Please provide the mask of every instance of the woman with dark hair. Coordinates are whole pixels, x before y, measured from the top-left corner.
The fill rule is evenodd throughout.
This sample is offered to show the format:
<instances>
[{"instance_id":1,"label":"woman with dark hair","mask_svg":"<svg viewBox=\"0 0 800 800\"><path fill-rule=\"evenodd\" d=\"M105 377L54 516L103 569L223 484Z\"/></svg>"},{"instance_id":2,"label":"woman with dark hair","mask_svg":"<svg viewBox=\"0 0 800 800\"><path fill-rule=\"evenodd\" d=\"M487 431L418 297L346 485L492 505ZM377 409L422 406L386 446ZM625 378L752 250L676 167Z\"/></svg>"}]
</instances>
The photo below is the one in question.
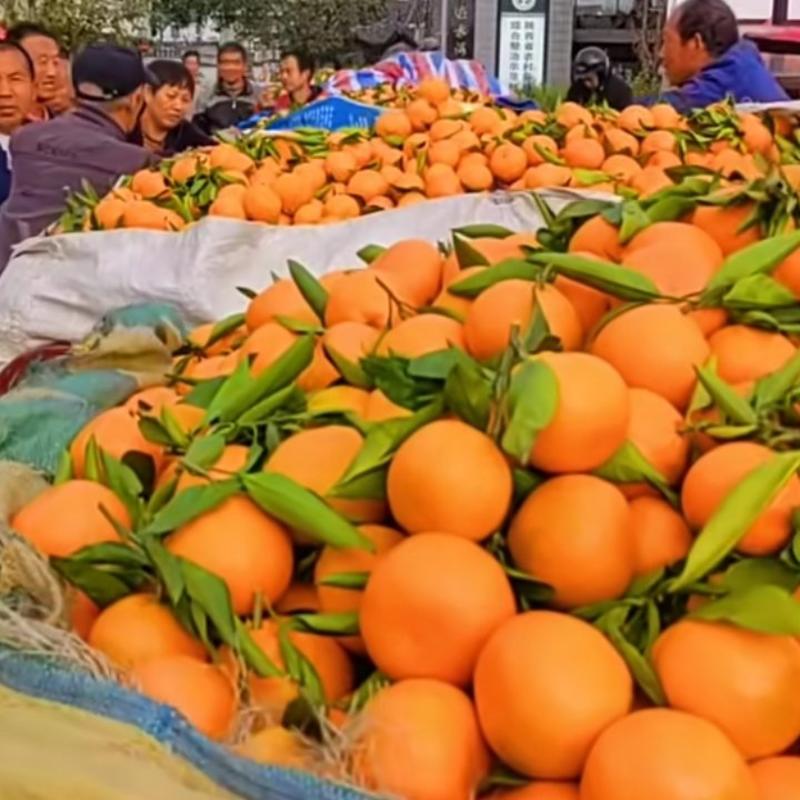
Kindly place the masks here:
<instances>
[{"instance_id":1,"label":"woman with dark hair","mask_svg":"<svg viewBox=\"0 0 800 800\"><path fill-rule=\"evenodd\" d=\"M154 84L146 89L145 106L138 126L132 137L132 141L161 156L170 156L190 148L212 145L216 142L185 117L192 105L195 88L194 78L181 62L157 59L146 66L154 79Z\"/></svg>"}]
</instances>

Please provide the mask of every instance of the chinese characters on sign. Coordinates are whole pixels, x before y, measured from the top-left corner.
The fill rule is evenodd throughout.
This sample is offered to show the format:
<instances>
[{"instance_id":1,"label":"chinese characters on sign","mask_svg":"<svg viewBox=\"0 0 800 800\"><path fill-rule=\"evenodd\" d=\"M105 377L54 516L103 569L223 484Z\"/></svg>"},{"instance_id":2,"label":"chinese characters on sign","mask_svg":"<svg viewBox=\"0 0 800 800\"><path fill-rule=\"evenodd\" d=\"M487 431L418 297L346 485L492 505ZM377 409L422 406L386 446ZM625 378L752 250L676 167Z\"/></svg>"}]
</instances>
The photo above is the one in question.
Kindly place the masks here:
<instances>
[{"instance_id":1,"label":"chinese characters on sign","mask_svg":"<svg viewBox=\"0 0 800 800\"><path fill-rule=\"evenodd\" d=\"M498 73L501 80L512 89L533 85L540 85L544 82L547 23L547 0L501 0L500 7L498 63Z\"/></svg>"},{"instance_id":2,"label":"chinese characters on sign","mask_svg":"<svg viewBox=\"0 0 800 800\"><path fill-rule=\"evenodd\" d=\"M473 59L474 52L475 0L449 0L448 4L447 27L447 57L453 59Z\"/></svg>"}]
</instances>

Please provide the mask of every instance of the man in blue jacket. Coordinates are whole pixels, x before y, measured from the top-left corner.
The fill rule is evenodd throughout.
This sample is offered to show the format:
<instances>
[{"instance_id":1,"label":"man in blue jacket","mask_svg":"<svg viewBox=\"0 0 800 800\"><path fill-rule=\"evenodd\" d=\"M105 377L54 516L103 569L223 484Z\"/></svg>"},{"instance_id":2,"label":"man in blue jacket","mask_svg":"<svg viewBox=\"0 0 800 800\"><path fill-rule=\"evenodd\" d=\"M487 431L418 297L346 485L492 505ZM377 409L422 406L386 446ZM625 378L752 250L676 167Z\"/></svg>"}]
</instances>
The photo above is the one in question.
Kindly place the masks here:
<instances>
[{"instance_id":1,"label":"man in blue jacket","mask_svg":"<svg viewBox=\"0 0 800 800\"><path fill-rule=\"evenodd\" d=\"M664 93L660 99L669 103L682 113L707 106L730 97L737 103L762 103L784 101L790 99L767 67L754 44L740 38L735 14L724 0L686 0L671 13L664 32L663 59L667 79L674 88Z\"/></svg>"}]
</instances>

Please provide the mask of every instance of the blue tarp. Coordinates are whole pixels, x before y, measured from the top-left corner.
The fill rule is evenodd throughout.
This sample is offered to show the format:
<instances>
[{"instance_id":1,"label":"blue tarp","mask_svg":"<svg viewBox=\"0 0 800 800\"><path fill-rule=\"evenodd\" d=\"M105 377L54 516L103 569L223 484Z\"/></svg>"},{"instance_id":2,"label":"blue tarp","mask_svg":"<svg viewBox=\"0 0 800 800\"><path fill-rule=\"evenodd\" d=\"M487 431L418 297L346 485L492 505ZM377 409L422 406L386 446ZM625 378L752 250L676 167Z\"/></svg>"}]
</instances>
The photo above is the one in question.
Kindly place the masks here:
<instances>
[{"instance_id":1,"label":"blue tarp","mask_svg":"<svg viewBox=\"0 0 800 800\"><path fill-rule=\"evenodd\" d=\"M295 112L282 117L277 117L265 127L269 130L281 131L307 127L333 131L352 127L370 129L376 120L385 109L379 106L363 104L341 97L327 97L314 102ZM270 113L264 113L252 117L239 124L239 129L250 130L263 120L269 119Z\"/></svg>"},{"instance_id":2,"label":"blue tarp","mask_svg":"<svg viewBox=\"0 0 800 800\"><path fill-rule=\"evenodd\" d=\"M83 673L67 669L49 661L0 648L0 682L11 690L34 697L71 706L137 727L206 774L220 786L247 800L368 800L368 795L328 782L323 782L304 772L260 765L238 757L203 736L170 707L152 701L115 683L97 680Z\"/></svg>"}]
</instances>

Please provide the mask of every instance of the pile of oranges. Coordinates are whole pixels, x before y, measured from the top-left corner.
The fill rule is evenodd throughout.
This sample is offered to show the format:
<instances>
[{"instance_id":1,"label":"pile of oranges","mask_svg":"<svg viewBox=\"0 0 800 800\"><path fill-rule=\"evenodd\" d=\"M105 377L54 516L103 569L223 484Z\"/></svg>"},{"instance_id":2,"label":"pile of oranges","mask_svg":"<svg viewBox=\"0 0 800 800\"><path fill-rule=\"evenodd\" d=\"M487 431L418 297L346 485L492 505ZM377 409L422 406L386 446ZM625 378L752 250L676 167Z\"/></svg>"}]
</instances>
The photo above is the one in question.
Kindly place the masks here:
<instances>
[{"instance_id":1,"label":"pile of oranges","mask_svg":"<svg viewBox=\"0 0 800 800\"><path fill-rule=\"evenodd\" d=\"M300 266L253 297L243 314L194 331L169 386L146 390L94 419L73 442L54 485L14 515L12 524L73 584L72 624L76 632L118 666L141 692L175 707L209 737L230 741L244 716L257 721L235 745L244 757L303 769L410 800L785 800L800 797L800 605L794 595L800 583L796 509L800 508L798 429L800 378L796 310L800 289L800 236L791 222L780 235L767 238L752 220L757 201L746 195L726 205L714 194L677 207L674 219L615 220L613 208L583 215L577 206L552 219L550 232L572 220L563 252L544 251L545 231L461 230L451 251L417 239L371 250L367 266L315 279ZM344 773L334 773L318 748L338 746Z\"/></svg>"},{"instance_id":2,"label":"pile of oranges","mask_svg":"<svg viewBox=\"0 0 800 800\"><path fill-rule=\"evenodd\" d=\"M668 105L632 106L619 113L605 109L590 110L566 101L552 113L536 110L520 113L481 103L466 103L453 96L446 82L427 78L397 106L379 116L373 131L346 131L328 134L311 130L269 136L259 130L235 142L187 153L131 176L104 198L74 197L60 227L63 231L133 228L179 231L203 216L217 216L276 225L300 225L339 222L369 213L403 207L426 200L494 190L522 191L550 187L590 188L595 191L645 197L673 184L679 170L698 168L751 180L763 176L769 165L792 158L791 125L785 118L765 119L724 106L683 118Z\"/></svg>"}]
</instances>

